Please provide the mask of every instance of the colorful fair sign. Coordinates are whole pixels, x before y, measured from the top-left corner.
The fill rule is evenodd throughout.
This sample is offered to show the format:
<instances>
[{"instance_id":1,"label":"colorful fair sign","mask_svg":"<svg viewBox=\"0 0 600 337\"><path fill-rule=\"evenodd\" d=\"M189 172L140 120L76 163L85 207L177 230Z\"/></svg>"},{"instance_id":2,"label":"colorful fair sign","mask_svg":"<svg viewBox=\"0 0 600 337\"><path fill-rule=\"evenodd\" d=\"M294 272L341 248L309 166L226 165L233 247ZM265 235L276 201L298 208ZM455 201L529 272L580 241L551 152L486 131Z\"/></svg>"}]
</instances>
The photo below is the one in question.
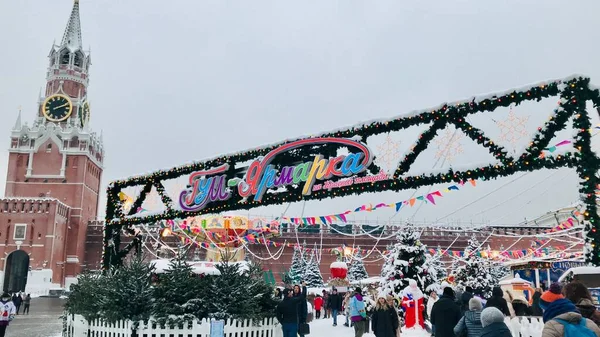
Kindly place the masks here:
<instances>
[{"instance_id":1,"label":"colorful fair sign","mask_svg":"<svg viewBox=\"0 0 600 337\"><path fill-rule=\"evenodd\" d=\"M386 174L362 177L354 177L366 171L373 161L373 154L367 146L354 140L343 138L312 138L292 142L281 146L270 152L266 156L254 160L248 167L243 179L226 176L230 166L226 163L214 169L194 172L189 177L189 187L180 194L179 201L180 207L185 211L200 211L212 202L229 200L235 193L242 199L252 198L260 202L267 191L291 185L297 185L302 187L302 195L310 195L312 191L347 186L357 183L364 183L389 179ZM335 144L359 151L326 159L321 155L315 155L313 160L291 166L276 167L272 163L276 156L301 147L318 145ZM330 180L334 178L352 178L335 181Z\"/></svg>"}]
</instances>

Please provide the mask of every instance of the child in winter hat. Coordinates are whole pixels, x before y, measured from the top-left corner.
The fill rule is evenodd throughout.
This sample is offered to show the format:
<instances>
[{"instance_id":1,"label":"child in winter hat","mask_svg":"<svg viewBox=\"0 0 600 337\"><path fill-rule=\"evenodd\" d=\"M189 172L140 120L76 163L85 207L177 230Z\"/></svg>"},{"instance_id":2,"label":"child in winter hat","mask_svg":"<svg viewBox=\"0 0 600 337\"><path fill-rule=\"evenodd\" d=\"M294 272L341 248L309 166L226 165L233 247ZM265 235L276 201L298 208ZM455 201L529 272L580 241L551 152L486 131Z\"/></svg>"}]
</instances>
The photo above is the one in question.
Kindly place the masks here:
<instances>
[{"instance_id":1,"label":"child in winter hat","mask_svg":"<svg viewBox=\"0 0 600 337\"><path fill-rule=\"evenodd\" d=\"M546 310L549 305L553 302L559 299L564 299L564 296L562 294L562 290L560 284L556 283L552 283L549 290L543 293L540 298L539 305L542 309L542 310Z\"/></svg>"}]
</instances>

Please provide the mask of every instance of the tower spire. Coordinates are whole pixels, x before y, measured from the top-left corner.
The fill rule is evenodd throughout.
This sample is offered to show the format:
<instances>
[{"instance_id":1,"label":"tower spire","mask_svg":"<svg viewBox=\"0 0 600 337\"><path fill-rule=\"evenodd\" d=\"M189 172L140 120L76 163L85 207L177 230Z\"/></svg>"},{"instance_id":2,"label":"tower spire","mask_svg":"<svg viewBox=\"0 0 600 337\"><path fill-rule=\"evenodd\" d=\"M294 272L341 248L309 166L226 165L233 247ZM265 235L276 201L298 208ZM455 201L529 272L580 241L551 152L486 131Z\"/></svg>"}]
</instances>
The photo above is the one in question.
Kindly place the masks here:
<instances>
[{"instance_id":1,"label":"tower spire","mask_svg":"<svg viewBox=\"0 0 600 337\"><path fill-rule=\"evenodd\" d=\"M21 130L22 125L21 118L21 107L19 107L18 110L19 110L17 119L14 126L13 125L13 130Z\"/></svg>"},{"instance_id":2,"label":"tower spire","mask_svg":"<svg viewBox=\"0 0 600 337\"><path fill-rule=\"evenodd\" d=\"M65 30L61 44L63 46L68 46L72 50L82 49L81 25L80 21L79 6L79 0L74 0L73 8L68 22Z\"/></svg>"}]
</instances>

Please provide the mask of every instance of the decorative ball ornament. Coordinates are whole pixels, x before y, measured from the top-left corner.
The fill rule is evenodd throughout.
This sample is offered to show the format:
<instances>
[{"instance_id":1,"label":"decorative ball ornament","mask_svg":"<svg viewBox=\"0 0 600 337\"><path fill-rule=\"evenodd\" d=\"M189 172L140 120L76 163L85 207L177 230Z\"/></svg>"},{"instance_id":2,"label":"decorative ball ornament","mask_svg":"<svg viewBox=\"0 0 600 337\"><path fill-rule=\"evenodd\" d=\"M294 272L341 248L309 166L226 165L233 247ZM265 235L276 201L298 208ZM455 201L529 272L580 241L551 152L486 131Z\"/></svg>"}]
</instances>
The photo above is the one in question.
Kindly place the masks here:
<instances>
[{"instance_id":1,"label":"decorative ball ornament","mask_svg":"<svg viewBox=\"0 0 600 337\"><path fill-rule=\"evenodd\" d=\"M333 278L337 278L344 279L347 277L348 268L346 262L337 261L333 262L330 266L331 277Z\"/></svg>"}]
</instances>

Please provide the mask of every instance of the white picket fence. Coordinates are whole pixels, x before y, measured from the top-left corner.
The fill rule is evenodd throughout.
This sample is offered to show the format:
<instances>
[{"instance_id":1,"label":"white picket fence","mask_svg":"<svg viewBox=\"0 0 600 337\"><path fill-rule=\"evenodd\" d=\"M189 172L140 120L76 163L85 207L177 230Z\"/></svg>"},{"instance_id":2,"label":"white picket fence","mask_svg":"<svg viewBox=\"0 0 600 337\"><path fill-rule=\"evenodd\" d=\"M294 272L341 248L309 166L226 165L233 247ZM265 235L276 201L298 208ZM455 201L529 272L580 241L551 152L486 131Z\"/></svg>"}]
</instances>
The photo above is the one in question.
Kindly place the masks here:
<instances>
[{"instance_id":1,"label":"white picket fence","mask_svg":"<svg viewBox=\"0 0 600 337\"><path fill-rule=\"evenodd\" d=\"M543 317L516 317L514 318L506 318L505 322L511 331L513 337L541 337L544 324L542 318Z\"/></svg>"},{"instance_id":2,"label":"white picket fence","mask_svg":"<svg viewBox=\"0 0 600 337\"><path fill-rule=\"evenodd\" d=\"M62 337L131 337L133 321L121 321L111 324L98 320L89 322L79 315L68 315L66 319L66 330ZM205 320L191 322L183 326L163 327L151 322L147 324L140 322L137 331L137 336L142 337L167 336L174 337L210 337L210 333L211 327L210 320L204 319ZM251 320L237 321L239 320L226 320L224 327L224 337L282 337L282 332L281 327L274 318L269 318L258 324L254 324Z\"/></svg>"}]
</instances>

